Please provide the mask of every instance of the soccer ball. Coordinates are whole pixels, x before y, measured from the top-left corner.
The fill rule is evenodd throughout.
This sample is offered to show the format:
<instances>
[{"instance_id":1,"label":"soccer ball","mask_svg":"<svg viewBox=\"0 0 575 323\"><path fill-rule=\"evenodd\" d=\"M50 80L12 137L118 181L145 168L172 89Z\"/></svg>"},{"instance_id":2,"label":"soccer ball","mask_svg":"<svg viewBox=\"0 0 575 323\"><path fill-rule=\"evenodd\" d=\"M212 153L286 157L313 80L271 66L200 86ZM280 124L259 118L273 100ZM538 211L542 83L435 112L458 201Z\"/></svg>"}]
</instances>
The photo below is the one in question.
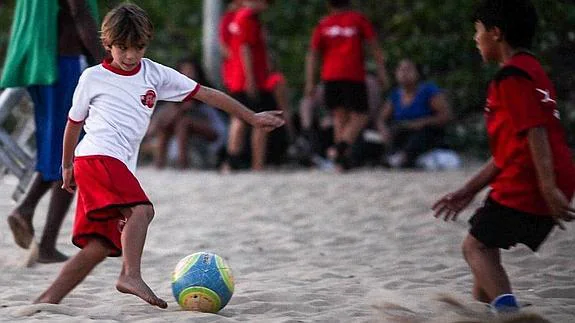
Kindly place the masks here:
<instances>
[{"instance_id":1,"label":"soccer ball","mask_svg":"<svg viewBox=\"0 0 575 323\"><path fill-rule=\"evenodd\" d=\"M185 310L215 313L222 309L229 302L234 290L234 280L230 268L221 257L212 253L202 252L198 252L185 257L178 262L172 274L172 292L179 305Z\"/></svg>"}]
</instances>

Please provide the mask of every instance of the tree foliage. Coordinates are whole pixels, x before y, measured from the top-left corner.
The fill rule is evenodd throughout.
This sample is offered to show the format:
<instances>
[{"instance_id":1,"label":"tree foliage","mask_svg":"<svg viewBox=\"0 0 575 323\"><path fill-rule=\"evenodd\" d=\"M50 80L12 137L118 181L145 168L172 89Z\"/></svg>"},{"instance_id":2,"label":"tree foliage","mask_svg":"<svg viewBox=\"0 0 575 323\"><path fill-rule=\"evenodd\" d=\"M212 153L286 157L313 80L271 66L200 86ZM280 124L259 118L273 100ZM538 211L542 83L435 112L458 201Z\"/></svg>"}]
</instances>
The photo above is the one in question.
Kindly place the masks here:
<instances>
[{"instance_id":1,"label":"tree foliage","mask_svg":"<svg viewBox=\"0 0 575 323\"><path fill-rule=\"evenodd\" d=\"M388 59L388 68L391 74L397 62L404 57L409 57L421 64L427 77L434 81L447 91L457 118L451 129L451 143L456 147L476 151L486 151L482 114L486 85L497 66L484 66L473 43L473 22L471 18L475 1L443 0L354 0L354 7L364 12L373 21ZM535 0L541 20L534 51L541 59L558 88L563 120L569 129L571 143L575 143L575 62L573 58L575 44L575 6L564 1L550 0ZM262 17L269 30L269 42L280 67L286 75L296 99L302 94L304 57L307 50L312 29L326 11L325 0L285 0L276 2ZM183 56L201 54L202 24L202 0L179 1L167 0L132 0L148 11L155 24L156 32L155 38L149 50L149 57L170 65ZM0 59L3 55L7 41L14 0L9 0L0 5ZM101 12L104 13L120 1L116 0L100 1Z\"/></svg>"}]
</instances>

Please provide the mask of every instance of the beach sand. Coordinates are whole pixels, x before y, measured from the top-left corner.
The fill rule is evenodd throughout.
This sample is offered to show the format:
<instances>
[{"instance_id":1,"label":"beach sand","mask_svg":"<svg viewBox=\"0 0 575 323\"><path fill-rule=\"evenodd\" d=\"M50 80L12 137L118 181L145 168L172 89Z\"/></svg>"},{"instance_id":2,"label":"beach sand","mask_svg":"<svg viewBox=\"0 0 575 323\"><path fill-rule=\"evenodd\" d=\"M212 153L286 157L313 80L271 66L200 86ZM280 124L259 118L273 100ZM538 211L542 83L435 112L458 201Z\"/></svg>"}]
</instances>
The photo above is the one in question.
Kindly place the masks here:
<instances>
[{"instance_id":1,"label":"beach sand","mask_svg":"<svg viewBox=\"0 0 575 323\"><path fill-rule=\"evenodd\" d=\"M24 266L28 253L14 244L4 216L0 222L0 322L349 322L474 322L494 320L484 305L473 301L470 293L471 275L459 249L467 229L467 220L484 197L485 191L456 222L446 223L433 218L430 207L437 198L460 185L476 168L445 172L361 170L341 175L310 170L290 170L222 175L214 172L163 170L144 167L138 170L138 177L155 206L156 216L150 227L143 257L143 276L152 288L170 304L166 311L148 305L134 296L119 293L113 288L122 262L116 257L104 262L59 305L30 304L56 276L63 264ZM531 304L523 312L538 314L552 322L575 322L575 250L574 225L568 225L567 231L555 230L537 255L522 246L502 254L516 294L523 304ZM182 311L171 294L170 275L177 262L185 256L198 251L214 252L227 260L235 275L235 292L229 304L218 315ZM10 197L17 181L7 175L0 186L0 206L6 216L13 207ZM70 256L78 251L70 242L73 209L63 225L59 242L61 251ZM42 232L48 200L42 200L34 220L37 234Z\"/></svg>"}]
</instances>

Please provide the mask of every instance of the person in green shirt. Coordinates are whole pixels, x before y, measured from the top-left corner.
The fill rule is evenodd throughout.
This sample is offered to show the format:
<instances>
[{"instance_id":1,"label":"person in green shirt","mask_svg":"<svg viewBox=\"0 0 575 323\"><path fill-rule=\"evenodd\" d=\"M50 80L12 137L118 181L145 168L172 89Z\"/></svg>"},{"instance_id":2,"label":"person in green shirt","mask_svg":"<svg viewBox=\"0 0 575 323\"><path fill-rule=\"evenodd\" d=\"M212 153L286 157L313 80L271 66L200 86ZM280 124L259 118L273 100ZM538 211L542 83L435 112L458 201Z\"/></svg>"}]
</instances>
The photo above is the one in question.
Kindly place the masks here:
<instances>
[{"instance_id":1,"label":"person in green shirt","mask_svg":"<svg viewBox=\"0 0 575 323\"><path fill-rule=\"evenodd\" d=\"M56 247L58 233L74 195L62 189L62 181L60 168L61 164L63 134L74 91L81 73L87 65L87 58L91 62L100 62L104 51L98 38L97 13L97 0L17 0L9 45L0 83L0 87L26 87L34 104L34 112L36 131L36 171L26 192L7 218L16 243L20 247L28 249L34 239L33 219L36 207L41 198L50 190L51 194L46 222L39 245L38 262L43 263L61 262L67 260L67 256L59 252Z\"/></svg>"}]
</instances>

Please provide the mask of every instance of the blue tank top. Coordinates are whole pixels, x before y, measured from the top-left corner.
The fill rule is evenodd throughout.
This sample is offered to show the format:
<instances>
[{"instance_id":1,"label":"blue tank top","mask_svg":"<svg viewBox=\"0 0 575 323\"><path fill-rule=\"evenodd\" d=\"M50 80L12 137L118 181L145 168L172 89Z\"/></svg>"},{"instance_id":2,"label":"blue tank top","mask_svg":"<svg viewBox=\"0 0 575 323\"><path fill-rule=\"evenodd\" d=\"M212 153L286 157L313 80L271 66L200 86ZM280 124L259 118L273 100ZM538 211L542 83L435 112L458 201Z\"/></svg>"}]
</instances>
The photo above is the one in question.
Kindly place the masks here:
<instances>
[{"instance_id":1,"label":"blue tank top","mask_svg":"<svg viewBox=\"0 0 575 323\"><path fill-rule=\"evenodd\" d=\"M403 105L401 99L402 90L399 88L394 89L390 95L390 99L393 109L393 121L403 121L412 120L432 115L433 111L431 107L431 99L440 92L440 89L434 84L430 82L425 82L418 86L414 100L409 105Z\"/></svg>"}]
</instances>

